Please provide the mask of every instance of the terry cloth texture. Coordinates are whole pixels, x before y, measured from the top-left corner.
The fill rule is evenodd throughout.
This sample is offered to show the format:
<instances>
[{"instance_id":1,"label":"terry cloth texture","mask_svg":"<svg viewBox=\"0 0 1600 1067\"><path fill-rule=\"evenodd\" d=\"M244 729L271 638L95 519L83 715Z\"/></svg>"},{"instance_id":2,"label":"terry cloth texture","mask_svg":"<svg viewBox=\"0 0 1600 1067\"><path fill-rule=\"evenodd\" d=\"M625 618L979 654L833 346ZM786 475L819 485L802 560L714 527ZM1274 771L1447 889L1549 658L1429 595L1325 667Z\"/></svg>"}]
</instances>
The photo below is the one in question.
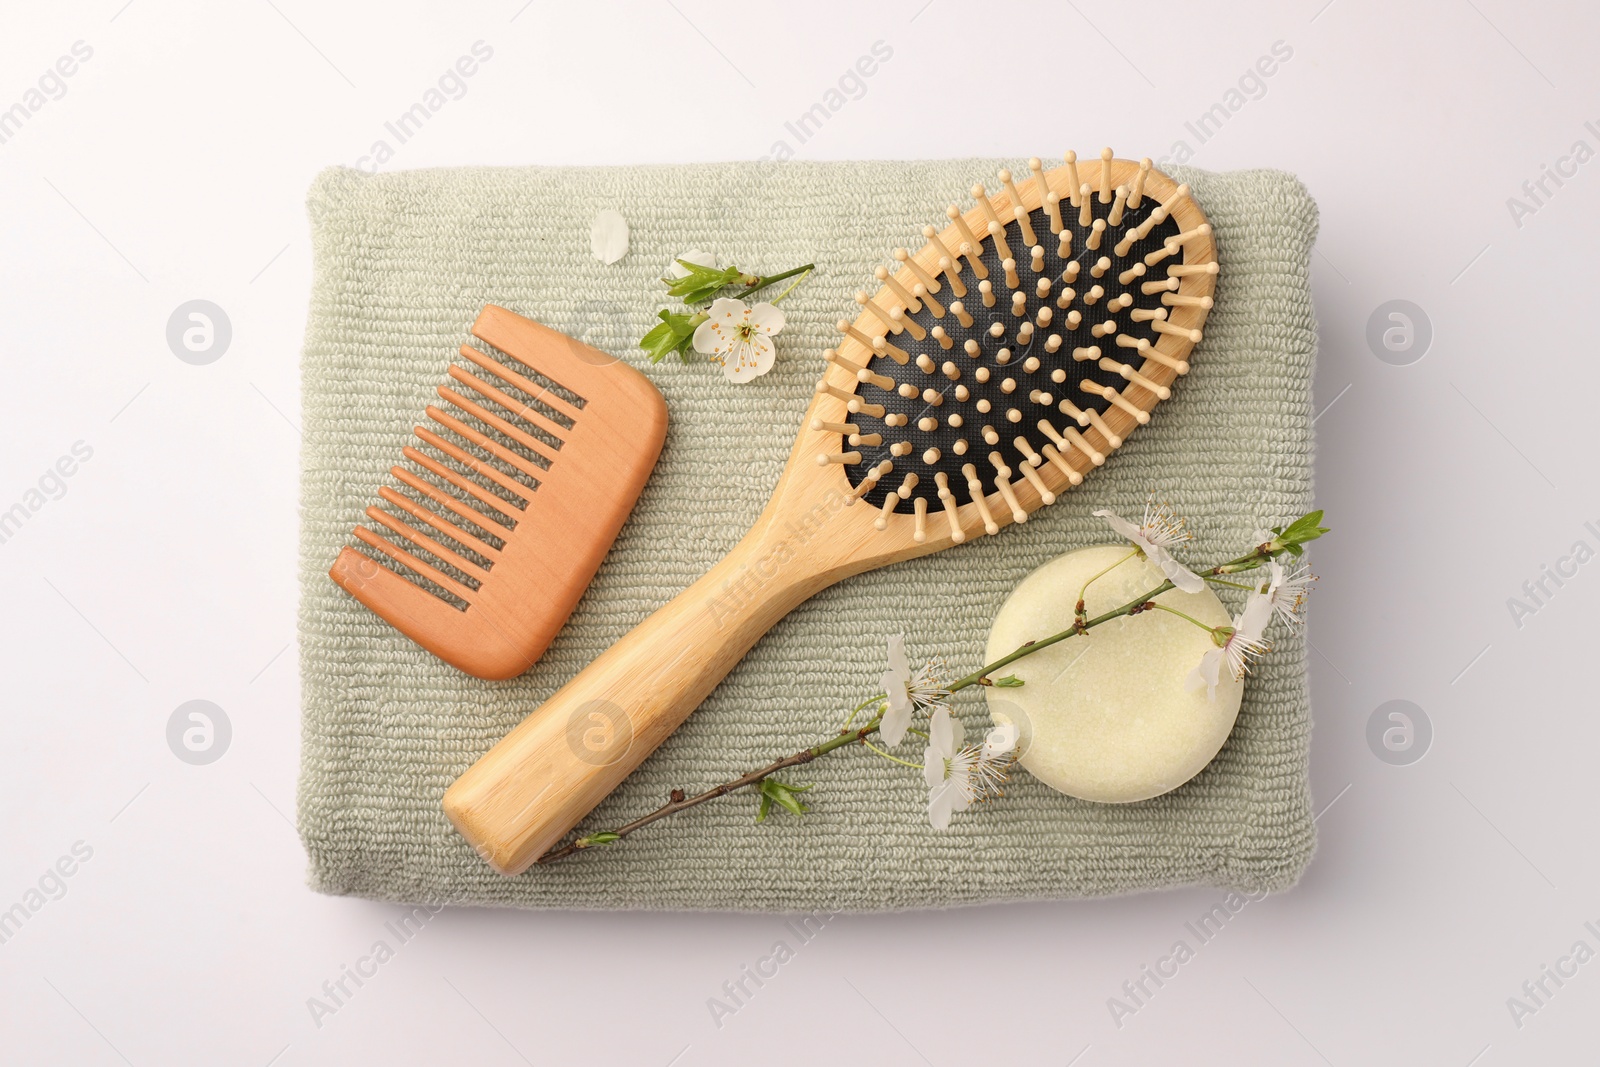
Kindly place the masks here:
<instances>
[{"instance_id":1,"label":"terry cloth texture","mask_svg":"<svg viewBox=\"0 0 1600 1067\"><path fill-rule=\"evenodd\" d=\"M606 847L510 879L492 872L451 828L439 805L447 786L567 679L716 562L748 530L779 476L839 319L895 246L920 247L919 230L1002 160L434 170L372 176L346 168L323 172L309 193L316 269L304 352L300 650L304 703L299 825L315 890L393 900L552 908L851 910L926 908L991 901L1107 895L1188 884L1279 891L1297 881L1315 848L1307 773L1310 715L1303 637L1282 632L1250 680L1234 735L1206 771L1168 796L1120 807L1074 801L1017 772L1002 800L974 807L942 834L927 826L923 775L855 748L785 774L787 781L814 783L803 820L779 811L757 826L753 795L721 798ZM912 657L944 656L954 676L980 666L990 621L1006 596L1031 570L1064 551L1115 540L1092 509L1138 514L1152 491L1189 518L1196 538L1185 557L1198 564L1244 552L1256 530L1307 511L1312 487L1311 387L1316 337L1307 266L1317 228L1317 207L1295 177L1271 170L1217 174L1179 168L1214 225L1223 272L1193 371L1102 469L1021 527L848 580L816 596L774 627L680 730L581 825L594 832L654 809L675 786L696 792L833 734L849 708L878 689L887 635L905 631ZM512 682L478 682L433 659L334 585L326 571L396 461L483 303L498 303L642 367L668 400L671 429L657 469L586 596L540 662ZM758 273L815 261L817 271L787 298L776 369L751 384L732 385L707 362L648 364L635 346L665 303L659 277L672 257L694 247ZM630 223L632 250L611 267L589 254L590 222L609 207ZM976 686L956 701L970 738L990 724ZM900 755L921 761L915 736Z\"/></svg>"}]
</instances>

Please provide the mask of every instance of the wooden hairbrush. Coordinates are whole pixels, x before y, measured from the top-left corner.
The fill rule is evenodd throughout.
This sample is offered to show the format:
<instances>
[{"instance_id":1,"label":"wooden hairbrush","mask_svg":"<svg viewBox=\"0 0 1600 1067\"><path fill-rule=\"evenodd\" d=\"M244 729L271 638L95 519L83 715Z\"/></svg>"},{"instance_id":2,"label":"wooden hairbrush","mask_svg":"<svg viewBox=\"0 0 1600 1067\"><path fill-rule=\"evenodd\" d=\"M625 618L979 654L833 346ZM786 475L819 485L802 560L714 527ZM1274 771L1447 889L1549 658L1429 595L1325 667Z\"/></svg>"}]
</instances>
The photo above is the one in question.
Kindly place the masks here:
<instances>
[{"instance_id":1,"label":"wooden hairbrush","mask_svg":"<svg viewBox=\"0 0 1600 1067\"><path fill-rule=\"evenodd\" d=\"M402 451L407 464L390 468L397 485L379 488L380 504L364 512L373 525L353 530L359 547L344 547L329 572L334 581L418 644L464 672L486 679L514 678L538 659L573 610L624 523L659 455L666 431L665 401L648 379L614 357L491 304L480 313L471 331L496 351L461 345L462 362L452 366L412 444Z\"/></svg>"},{"instance_id":2,"label":"wooden hairbrush","mask_svg":"<svg viewBox=\"0 0 1600 1067\"><path fill-rule=\"evenodd\" d=\"M491 866L508 875L522 871L556 843L680 724L770 627L809 596L849 575L929 553L1018 522L1099 467L1183 375L1208 313L1218 268L1210 226L1189 191L1142 161L1116 160L1107 148L1096 161L1065 154L1065 165L1046 173L1036 158L1021 183L1003 170L995 193L973 186L974 208L949 207L946 229L925 228L921 251L896 250L897 266L877 269L878 293L858 293L859 315L839 322L840 347L827 351L824 373L772 499L750 531L721 562L574 677L454 783L442 801L449 818Z\"/></svg>"}]
</instances>

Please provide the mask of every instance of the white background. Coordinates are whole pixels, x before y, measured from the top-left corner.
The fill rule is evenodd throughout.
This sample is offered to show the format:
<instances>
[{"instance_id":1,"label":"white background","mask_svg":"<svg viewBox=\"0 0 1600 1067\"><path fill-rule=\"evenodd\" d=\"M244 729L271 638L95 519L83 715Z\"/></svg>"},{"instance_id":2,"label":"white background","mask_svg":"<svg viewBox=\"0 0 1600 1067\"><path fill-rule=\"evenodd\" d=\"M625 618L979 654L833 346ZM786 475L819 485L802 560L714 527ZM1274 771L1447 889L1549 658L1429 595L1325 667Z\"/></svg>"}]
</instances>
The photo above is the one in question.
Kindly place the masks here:
<instances>
[{"instance_id":1,"label":"white background","mask_svg":"<svg viewBox=\"0 0 1600 1067\"><path fill-rule=\"evenodd\" d=\"M0 551L5 735L0 748L0 909L18 900L79 840L94 854L0 951L0 1061L33 1064L627 1063L647 1065L830 1061L897 1063L1540 1064L1594 1060L1600 962L1586 964L1518 1027L1506 1001L1600 922L1593 638L1600 564L1584 566L1518 627L1506 602L1581 539L1600 549L1593 409L1598 162L1588 163L1518 224L1505 202L1600 122L1594 8L1484 0L1227 5L1042 4L1012 9L944 0L762 6L687 0L634 3L318 4L300 0L10 5L0 19L0 108L10 106L80 39L94 55L0 152L0 318L7 386L0 510L18 501L79 440L94 454ZM478 39L495 55L388 167L758 158L878 40L894 55L796 154L805 159L1119 152L1160 157L1183 139L1204 168L1279 167L1299 173L1323 209L1313 280L1322 337L1317 381L1318 497L1336 534L1316 547L1313 782L1322 844L1295 890L1248 906L1120 1028L1106 1004L1222 896L1218 891L835 919L720 1029L705 1002L787 933L779 916L445 911L318 1027L306 1002L384 934L398 906L312 895L292 825L299 726L294 640L298 361L310 276L304 189L323 165L353 162ZM235 332L226 356L208 367L180 363L164 340L171 311L197 297L223 306ZM209 767L180 763L164 739L168 716L189 699L215 700L232 719L232 747ZM1380 762L1365 739L1372 711L1393 698L1415 702L1434 726L1430 751L1408 767ZM1405 367L1381 362L1365 341L1368 316L1393 298L1420 304L1434 331L1425 357ZM1185 129L1280 40L1294 53L1206 144Z\"/></svg>"}]
</instances>

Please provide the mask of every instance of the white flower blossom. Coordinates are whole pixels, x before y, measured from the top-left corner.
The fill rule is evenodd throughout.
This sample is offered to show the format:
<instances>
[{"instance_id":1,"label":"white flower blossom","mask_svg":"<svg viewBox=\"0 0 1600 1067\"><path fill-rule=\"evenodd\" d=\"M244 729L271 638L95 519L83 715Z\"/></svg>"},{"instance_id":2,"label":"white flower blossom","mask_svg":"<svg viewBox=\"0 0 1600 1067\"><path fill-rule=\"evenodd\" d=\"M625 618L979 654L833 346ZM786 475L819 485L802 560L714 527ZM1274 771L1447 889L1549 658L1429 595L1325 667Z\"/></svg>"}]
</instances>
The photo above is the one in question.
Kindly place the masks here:
<instances>
[{"instance_id":1,"label":"white flower blossom","mask_svg":"<svg viewBox=\"0 0 1600 1067\"><path fill-rule=\"evenodd\" d=\"M924 776L929 790L928 813L930 824L936 830L947 829L952 815L966 810L972 803L999 795L1013 761L1018 735L1017 727L1009 724L992 728L982 745L963 745L964 729L946 707L938 707L930 720L929 743L925 749Z\"/></svg>"},{"instance_id":2,"label":"white flower blossom","mask_svg":"<svg viewBox=\"0 0 1600 1067\"><path fill-rule=\"evenodd\" d=\"M1198 592L1206 587L1204 580L1174 559L1168 551L1169 547L1189 541L1192 537L1183 520L1175 515L1167 505L1148 502L1142 522L1136 526L1107 509L1095 510L1093 514L1106 520L1115 532L1129 541L1179 590L1190 593Z\"/></svg>"},{"instance_id":3,"label":"white flower blossom","mask_svg":"<svg viewBox=\"0 0 1600 1067\"><path fill-rule=\"evenodd\" d=\"M1273 593L1269 592L1251 592L1243 611L1232 618L1232 631L1221 646L1208 650L1185 680L1188 690L1196 690L1204 686L1208 691L1208 699L1214 699L1216 687L1219 683L1222 665L1226 663L1232 676L1241 681L1248 672L1251 660L1265 653L1271 647L1263 638L1265 629L1274 612Z\"/></svg>"},{"instance_id":4,"label":"white flower blossom","mask_svg":"<svg viewBox=\"0 0 1600 1067\"><path fill-rule=\"evenodd\" d=\"M1301 611L1310 592L1311 583L1316 580L1306 565L1302 565L1292 572L1288 572L1276 559L1268 562L1270 577L1264 592L1270 598L1274 612L1290 625L1303 622Z\"/></svg>"},{"instance_id":5,"label":"white flower blossom","mask_svg":"<svg viewBox=\"0 0 1600 1067\"><path fill-rule=\"evenodd\" d=\"M739 299L717 298L708 309L708 318L697 327L693 336L694 349L722 365L725 376L734 383L747 382L770 371L775 362L775 349L772 339L785 325L784 313L770 303L763 302L750 307Z\"/></svg>"},{"instance_id":6,"label":"white flower blossom","mask_svg":"<svg viewBox=\"0 0 1600 1067\"><path fill-rule=\"evenodd\" d=\"M915 711L944 708L950 692L940 686L938 678L939 663L931 660L913 673L906 652L904 634L889 637L887 644L888 668L882 676L880 684L887 697L888 707L880 723L879 732L884 742L891 747L901 743Z\"/></svg>"}]
</instances>

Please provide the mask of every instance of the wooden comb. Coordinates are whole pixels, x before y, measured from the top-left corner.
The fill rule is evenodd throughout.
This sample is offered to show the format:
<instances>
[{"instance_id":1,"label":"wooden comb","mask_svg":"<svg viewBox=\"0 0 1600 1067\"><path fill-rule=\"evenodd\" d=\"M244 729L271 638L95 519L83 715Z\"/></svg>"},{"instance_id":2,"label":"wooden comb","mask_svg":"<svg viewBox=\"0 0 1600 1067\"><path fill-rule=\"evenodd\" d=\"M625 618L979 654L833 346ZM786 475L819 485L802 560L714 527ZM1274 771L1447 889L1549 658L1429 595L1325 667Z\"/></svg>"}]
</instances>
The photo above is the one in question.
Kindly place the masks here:
<instances>
[{"instance_id":1,"label":"wooden comb","mask_svg":"<svg viewBox=\"0 0 1600 1067\"><path fill-rule=\"evenodd\" d=\"M449 818L490 865L507 875L522 871L559 840L680 724L770 627L813 593L853 574L926 554L1021 521L1104 462L1189 368L1188 359L1210 307L1218 267L1210 227L1192 195L1149 164L1115 159L1107 148L1096 161L1065 154L1065 165L1046 173L1036 158L1020 185L1004 170L995 194L974 185L974 208L949 207L946 229L923 228L924 248L895 252L897 267L879 267L877 295L857 294L858 317L840 321L841 344L825 353L825 370L773 497L749 533L710 571L574 677L454 783L442 801Z\"/></svg>"},{"instance_id":2,"label":"wooden comb","mask_svg":"<svg viewBox=\"0 0 1600 1067\"><path fill-rule=\"evenodd\" d=\"M449 383L436 389L442 404L425 409L431 423L415 427L416 441L402 450L407 464L390 468L397 485L378 489L381 505L365 509L373 525L353 530L358 546L344 547L329 572L333 580L419 645L466 673L487 679L514 678L538 659L572 611L626 520L661 450L667 425L663 397L644 376L611 356L498 306L487 305L470 331L498 352L490 354L464 343L459 350L465 362L448 367Z\"/></svg>"}]
</instances>

